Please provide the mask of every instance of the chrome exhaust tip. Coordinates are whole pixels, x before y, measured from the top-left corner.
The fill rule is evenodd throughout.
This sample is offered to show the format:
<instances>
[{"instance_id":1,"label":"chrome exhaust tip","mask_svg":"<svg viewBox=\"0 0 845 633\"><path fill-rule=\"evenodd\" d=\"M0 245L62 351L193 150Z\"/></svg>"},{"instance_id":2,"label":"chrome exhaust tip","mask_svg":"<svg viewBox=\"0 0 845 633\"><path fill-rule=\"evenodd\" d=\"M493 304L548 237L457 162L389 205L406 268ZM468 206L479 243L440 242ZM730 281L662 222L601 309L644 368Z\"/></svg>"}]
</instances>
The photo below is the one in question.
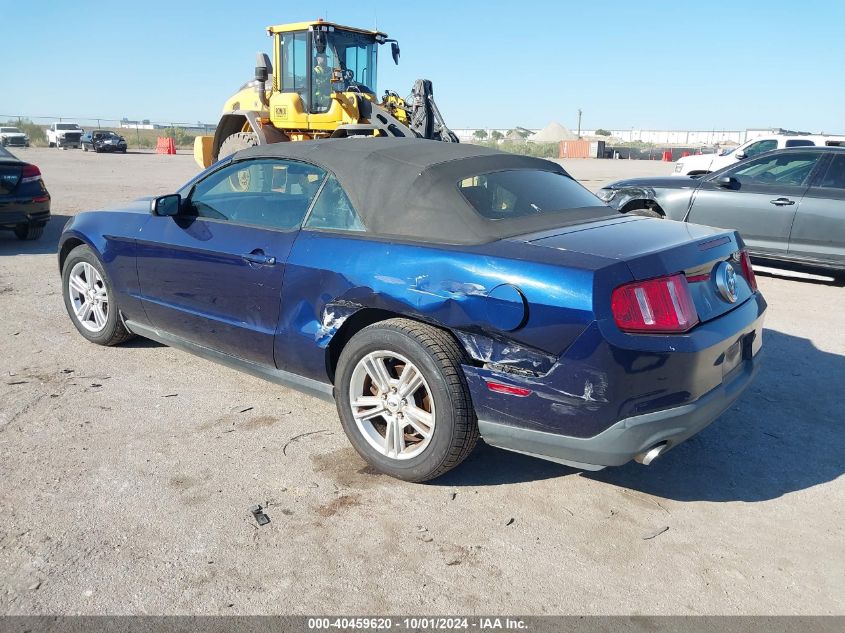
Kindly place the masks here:
<instances>
[{"instance_id":1,"label":"chrome exhaust tip","mask_svg":"<svg viewBox=\"0 0 845 633\"><path fill-rule=\"evenodd\" d=\"M649 465L666 450L668 446L667 442L661 442L647 451L637 454L634 458L637 462L647 466Z\"/></svg>"}]
</instances>

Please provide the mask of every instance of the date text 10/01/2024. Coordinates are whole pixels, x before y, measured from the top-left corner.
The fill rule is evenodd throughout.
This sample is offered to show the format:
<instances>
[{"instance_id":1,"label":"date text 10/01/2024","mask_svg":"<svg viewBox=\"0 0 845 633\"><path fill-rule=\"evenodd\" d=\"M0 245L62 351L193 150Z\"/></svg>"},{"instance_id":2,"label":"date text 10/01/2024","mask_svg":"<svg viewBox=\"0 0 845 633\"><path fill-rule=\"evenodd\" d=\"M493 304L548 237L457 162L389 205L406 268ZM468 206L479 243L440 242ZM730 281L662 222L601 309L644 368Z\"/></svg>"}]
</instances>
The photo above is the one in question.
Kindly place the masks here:
<instances>
[{"instance_id":1,"label":"date text 10/01/2024","mask_svg":"<svg viewBox=\"0 0 845 633\"><path fill-rule=\"evenodd\" d=\"M363 617L336 617L334 618L308 618L307 625L308 630L327 630L331 629L350 630L389 630L395 628L400 630L404 629L413 630L463 630L474 629L482 631L491 630L525 630L528 626L522 619L491 617L468 618L464 617L408 617L402 618L380 617L369 618Z\"/></svg>"}]
</instances>

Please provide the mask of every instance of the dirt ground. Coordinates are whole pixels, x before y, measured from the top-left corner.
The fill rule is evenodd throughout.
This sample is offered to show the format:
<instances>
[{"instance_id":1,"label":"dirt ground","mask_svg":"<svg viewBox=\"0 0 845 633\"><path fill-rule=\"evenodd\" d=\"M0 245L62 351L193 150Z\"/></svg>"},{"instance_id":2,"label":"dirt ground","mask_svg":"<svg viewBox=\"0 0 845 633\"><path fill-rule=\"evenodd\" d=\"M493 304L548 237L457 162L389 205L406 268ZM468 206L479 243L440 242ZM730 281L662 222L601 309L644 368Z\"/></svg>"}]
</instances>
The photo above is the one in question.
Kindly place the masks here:
<instances>
[{"instance_id":1,"label":"dirt ground","mask_svg":"<svg viewBox=\"0 0 845 633\"><path fill-rule=\"evenodd\" d=\"M189 155L113 155L30 148L16 153L40 166L53 197L53 219L41 241L26 244L0 233L0 614L474 614L845 614L845 432L840 393L845 371L845 289L826 281L763 273L758 282L769 303L763 372L744 398L709 428L646 468L635 463L591 474L480 445L464 465L432 484L415 486L371 473L347 443L331 405L143 339L112 349L87 344L75 331L63 308L55 252L58 235L68 216L144 194L169 192L197 171ZM669 173L666 162L568 161L565 165L591 188L625 176ZM261 503L272 523L258 528L248 509Z\"/></svg>"}]
</instances>

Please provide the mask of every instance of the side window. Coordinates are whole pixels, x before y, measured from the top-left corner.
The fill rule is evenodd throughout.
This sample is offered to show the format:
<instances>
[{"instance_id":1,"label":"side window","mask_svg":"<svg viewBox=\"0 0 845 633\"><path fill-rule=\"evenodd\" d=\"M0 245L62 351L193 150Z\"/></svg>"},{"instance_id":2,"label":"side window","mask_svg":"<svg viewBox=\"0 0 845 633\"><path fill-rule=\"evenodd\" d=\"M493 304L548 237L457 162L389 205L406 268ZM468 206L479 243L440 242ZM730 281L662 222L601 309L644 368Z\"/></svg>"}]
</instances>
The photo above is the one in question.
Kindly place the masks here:
<instances>
[{"instance_id":1,"label":"side window","mask_svg":"<svg viewBox=\"0 0 845 633\"><path fill-rule=\"evenodd\" d=\"M348 197L334 176L330 175L318 197L305 224L305 227L312 228L333 229L351 231L364 231L365 229Z\"/></svg>"},{"instance_id":2,"label":"side window","mask_svg":"<svg viewBox=\"0 0 845 633\"><path fill-rule=\"evenodd\" d=\"M196 185L190 197L189 214L199 217L285 230L293 229L300 225L325 176L325 172L317 167L296 161L274 160L254 160L235 163L215 172Z\"/></svg>"},{"instance_id":3,"label":"side window","mask_svg":"<svg viewBox=\"0 0 845 633\"><path fill-rule=\"evenodd\" d=\"M805 139L790 139L785 142L785 147L813 146L816 144L813 141Z\"/></svg>"},{"instance_id":4,"label":"side window","mask_svg":"<svg viewBox=\"0 0 845 633\"><path fill-rule=\"evenodd\" d=\"M747 157L755 156L772 150L777 149L777 141L773 139L764 140L753 143L747 147L744 151Z\"/></svg>"},{"instance_id":5,"label":"side window","mask_svg":"<svg viewBox=\"0 0 845 633\"><path fill-rule=\"evenodd\" d=\"M732 176L744 185L775 185L798 186L805 183L821 155L815 152L788 152L774 156L761 158L750 163L745 163L740 167L730 171L728 175Z\"/></svg>"},{"instance_id":6,"label":"side window","mask_svg":"<svg viewBox=\"0 0 845 633\"><path fill-rule=\"evenodd\" d=\"M845 154L836 154L833 158L826 172L818 186L826 188L832 188L845 190Z\"/></svg>"}]
</instances>

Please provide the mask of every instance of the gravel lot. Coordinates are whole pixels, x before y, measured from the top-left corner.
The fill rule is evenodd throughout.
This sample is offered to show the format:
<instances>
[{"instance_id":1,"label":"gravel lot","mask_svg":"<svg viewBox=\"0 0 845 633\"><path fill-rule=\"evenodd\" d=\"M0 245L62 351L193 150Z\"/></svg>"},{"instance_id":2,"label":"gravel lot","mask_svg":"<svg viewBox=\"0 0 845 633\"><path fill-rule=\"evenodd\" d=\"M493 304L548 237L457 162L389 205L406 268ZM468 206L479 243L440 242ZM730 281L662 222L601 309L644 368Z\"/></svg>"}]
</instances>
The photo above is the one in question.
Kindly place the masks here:
<instances>
[{"instance_id":1,"label":"gravel lot","mask_svg":"<svg viewBox=\"0 0 845 633\"><path fill-rule=\"evenodd\" d=\"M763 372L741 401L711 427L646 468L636 464L589 474L481 445L463 466L430 485L412 485L371 473L347 443L331 405L145 340L110 349L87 344L76 332L63 309L55 253L57 237L68 216L140 195L169 192L197 171L190 156L118 155L32 149L15 152L40 166L53 197L53 219L41 241L26 244L0 232L0 612L4 614L457 613L577 614L845 614L845 422L838 395L845 373L845 289L829 282L766 273L758 281L769 303ZM590 188L627 176L669 173L671 166L659 162L569 161L565 165ZM248 510L257 502L266 506L272 523L259 529Z\"/></svg>"}]
</instances>

